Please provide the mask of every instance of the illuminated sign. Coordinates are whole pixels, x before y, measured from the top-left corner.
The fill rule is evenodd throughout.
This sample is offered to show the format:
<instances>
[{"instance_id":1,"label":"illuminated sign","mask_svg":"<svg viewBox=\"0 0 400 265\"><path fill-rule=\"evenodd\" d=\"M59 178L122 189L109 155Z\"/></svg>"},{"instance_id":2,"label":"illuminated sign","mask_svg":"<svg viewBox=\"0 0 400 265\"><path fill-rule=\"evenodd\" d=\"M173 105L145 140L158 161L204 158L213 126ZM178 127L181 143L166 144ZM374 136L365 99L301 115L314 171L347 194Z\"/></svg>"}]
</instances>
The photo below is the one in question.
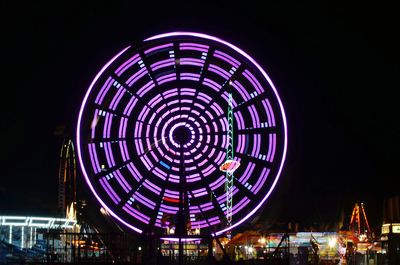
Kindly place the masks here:
<instances>
[{"instance_id":1,"label":"illuminated sign","mask_svg":"<svg viewBox=\"0 0 400 265\"><path fill-rule=\"evenodd\" d=\"M392 224L392 233L400 233L400 224Z\"/></svg>"},{"instance_id":2,"label":"illuminated sign","mask_svg":"<svg viewBox=\"0 0 400 265\"><path fill-rule=\"evenodd\" d=\"M390 232L390 224L385 224L383 225L382 226L381 233L384 234L389 234Z\"/></svg>"},{"instance_id":3,"label":"illuminated sign","mask_svg":"<svg viewBox=\"0 0 400 265\"><path fill-rule=\"evenodd\" d=\"M58 218L44 217L37 217L15 216L0 216L0 226L18 226L22 227L25 226L43 228L73 228L77 224L77 220L73 219Z\"/></svg>"}]
</instances>

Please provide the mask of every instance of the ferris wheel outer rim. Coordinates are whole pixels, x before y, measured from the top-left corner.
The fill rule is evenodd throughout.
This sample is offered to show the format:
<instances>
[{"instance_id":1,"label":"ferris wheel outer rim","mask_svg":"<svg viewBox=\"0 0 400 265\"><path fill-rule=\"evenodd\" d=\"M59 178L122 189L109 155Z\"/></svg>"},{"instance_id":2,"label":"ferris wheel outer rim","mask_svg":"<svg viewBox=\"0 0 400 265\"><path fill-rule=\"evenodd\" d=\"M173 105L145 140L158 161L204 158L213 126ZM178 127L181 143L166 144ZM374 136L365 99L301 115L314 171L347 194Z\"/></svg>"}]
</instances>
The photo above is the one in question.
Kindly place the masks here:
<instances>
[{"instance_id":1,"label":"ferris wheel outer rim","mask_svg":"<svg viewBox=\"0 0 400 265\"><path fill-rule=\"evenodd\" d=\"M211 40L227 46L240 54L250 61L261 73L271 87L278 102L282 119L284 130L284 143L282 156L280 165L273 183L267 193L255 208L233 225L211 234L214 236L220 235L236 227L244 222L252 216L264 203L268 199L275 187L281 175L287 152L287 124L285 111L280 97L275 86L270 78L263 68L248 54L236 46L228 42L216 37L202 33L179 31L172 32L155 35L144 40L143 42L169 37L178 36L189 36ZM103 66L93 80L86 93L81 105L78 118L76 135L77 139L77 147L79 163L87 183L92 192L100 203L112 216L125 225L140 234L144 231L126 222L116 214L107 206L96 192L90 181L81 158L80 135L80 130L82 115L92 88L103 73L115 60L131 47L130 45L122 50Z\"/></svg>"},{"instance_id":2,"label":"ferris wheel outer rim","mask_svg":"<svg viewBox=\"0 0 400 265\"><path fill-rule=\"evenodd\" d=\"M99 78L108 67L120 56L127 50L132 46L128 46L121 51L105 64L95 77L92 82L87 91L84 97L79 113L77 127L77 147L79 163L84 176L85 180L92 192L100 203L107 211L109 213L115 218L122 223L131 229L141 234L144 231L128 223L121 218L111 210L103 200L102 200L93 187L92 183L90 181L87 173L84 166L83 161L81 157L80 130L81 119L82 117L83 111L86 105L87 100L93 87Z\"/></svg>"}]
</instances>

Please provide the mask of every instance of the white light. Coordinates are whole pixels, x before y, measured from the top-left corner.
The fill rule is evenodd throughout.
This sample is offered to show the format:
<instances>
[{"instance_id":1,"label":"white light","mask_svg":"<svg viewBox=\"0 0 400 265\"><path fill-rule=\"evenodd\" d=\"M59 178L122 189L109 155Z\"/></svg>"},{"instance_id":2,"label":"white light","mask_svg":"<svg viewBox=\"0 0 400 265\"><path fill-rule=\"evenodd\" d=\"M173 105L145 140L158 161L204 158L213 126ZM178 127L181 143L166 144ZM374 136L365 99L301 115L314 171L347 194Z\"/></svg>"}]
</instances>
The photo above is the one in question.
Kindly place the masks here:
<instances>
[{"instance_id":1,"label":"white light","mask_svg":"<svg viewBox=\"0 0 400 265\"><path fill-rule=\"evenodd\" d=\"M21 249L25 248L24 247L24 227L22 227L21 230Z\"/></svg>"},{"instance_id":2,"label":"white light","mask_svg":"<svg viewBox=\"0 0 400 265\"><path fill-rule=\"evenodd\" d=\"M12 244L12 226L9 226L9 244Z\"/></svg>"},{"instance_id":3,"label":"white light","mask_svg":"<svg viewBox=\"0 0 400 265\"><path fill-rule=\"evenodd\" d=\"M337 239L335 238L331 238L328 243L329 247L333 248L334 247L335 247L337 243Z\"/></svg>"},{"instance_id":4,"label":"white light","mask_svg":"<svg viewBox=\"0 0 400 265\"><path fill-rule=\"evenodd\" d=\"M140 247L139 245L138 250L141 251L142 249L141 245Z\"/></svg>"},{"instance_id":5,"label":"white light","mask_svg":"<svg viewBox=\"0 0 400 265\"><path fill-rule=\"evenodd\" d=\"M56 227L60 226L64 228L72 228L75 224L76 226L77 221L73 219L66 219L46 217L34 217L14 216L0 216L0 218L2 221L1 225L4 226L18 226L23 227L27 226L32 227L36 227L49 228Z\"/></svg>"}]
</instances>

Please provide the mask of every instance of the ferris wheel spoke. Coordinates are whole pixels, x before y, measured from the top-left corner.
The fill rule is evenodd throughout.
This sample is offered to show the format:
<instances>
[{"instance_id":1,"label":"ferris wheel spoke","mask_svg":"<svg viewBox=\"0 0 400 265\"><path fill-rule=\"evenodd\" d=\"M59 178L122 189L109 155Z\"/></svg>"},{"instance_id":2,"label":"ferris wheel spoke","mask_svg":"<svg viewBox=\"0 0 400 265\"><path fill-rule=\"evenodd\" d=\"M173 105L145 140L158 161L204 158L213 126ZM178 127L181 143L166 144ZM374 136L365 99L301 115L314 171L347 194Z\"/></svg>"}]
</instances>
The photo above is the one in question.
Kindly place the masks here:
<instances>
[{"instance_id":1,"label":"ferris wheel spoke","mask_svg":"<svg viewBox=\"0 0 400 265\"><path fill-rule=\"evenodd\" d=\"M243 154L238 152L234 153L240 158L251 161L252 162L256 164L260 163L261 162L265 163L265 164L267 168L271 168L272 167L272 163L268 161L262 159L256 158L258 157L253 157L247 154Z\"/></svg>"},{"instance_id":2,"label":"ferris wheel spoke","mask_svg":"<svg viewBox=\"0 0 400 265\"><path fill-rule=\"evenodd\" d=\"M215 234L215 231L212 231L211 228L212 227L210 223L203 210L199 205L198 208L199 209L204 221L207 223L207 226L209 230L210 230L212 234ZM188 191L192 197L193 199L194 197L194 195L192 191L190 190Z\"/></svg>"},{"instance_id":3,"label":"ferris wheel spoke","mask_svg":"<svg viewBox=\"0 0 400 265\"><path fill-rule=\"evenodd\" d=\"M209 186L210 185L205 185L206 191L207 189L208 194L214 198L215 199L211 199L211 201L215 209L218 210L218 214L221 220L227 222L226 217L222 209L219 204L218 204L216 195L215 194L211 189ZM199 174L202 176L202 180L203 179L205 178L202 172Z\"/></svg>"},{"instance_id":4,"label":"ferris wheel spoke","mask_svg":"<svg viewBox=\"0 0 400 265\"><path fill-rule=\"evenodd\" d=\"M144 65L145 66L149 76L150 76L150 79L155 83L153 84L158 85L158 83L154 75L154 73L150 67L150 64L148 62L147 56L145 55L143 51L139 52L139 54Z\"/></svg>"},{"instance_id":5,"label":"ferris wheel spoke","mask_svg":"<svg viewBox=\"0 0 400 265\"><path fill-rule=\"evenodd\" d=\"M235 180L234 184L239 190L243 192L243 194L247 195L247 197L251 198L251 200L255 199L255 194L253 193L240 182L239 181L236 177L234 177L236 181Z\"/></svg>"},{"instance_id":6,"label":"ferris wheel spoke","mask_svg":"<svg viewBox=\"0 0 400 265\"><path fill-rule=\"evenodd\" d=\"M134 193L140 190L144 181L147 179L143 177L129 192L125 194L119 203L119 206L124 206L130 200Z\"/></svg>"},{"instance_id":7,"label":"ferris wheel spoke","mask_svg":"<svg viewBox=\"0 0 400 265\"><path fill-rule=\"evenodd\" d=\"M240 110L253 104L254 103L256 103L261 100L267 98L267 94L264 92L262 93L257 95L253 97L248 100L242 102L236 105L233 109L233 111L234 113Z\"/></svg>"},{"instance_id":8,"label":"ferris wheel spoke","mask_svg":"<svg viewBox=\"0 0 400 265\"><path fill-rule=\"evenodd\" d=\"M162 204L166 188L164 184L160 193L159 199L160 198L156 203L155 210L154 208L154 213L157 213L160 211L161 204ZM151 227L155 227L156 219L157 219L157 215L155 214L151 217L151 219L150 221ZM166 181L169 181L169 175L171 174L168 174Z\"/></svg>"},{"instance_id":9,"label":"ferris wheel spoke","mask_svg":"<svg viewBox=\"0 0 400 265\"><path fill-rule=\"evenodd\" d=\"M214 47L210 47L207 52L207 56L206 56L204 64L201 70L200 71L200 77L198 83L199 84L203 83L205 76L206 70L208 67L210 63L210 59L212 54L215 50L215 48Z\"/></svg>"}]
</instances>

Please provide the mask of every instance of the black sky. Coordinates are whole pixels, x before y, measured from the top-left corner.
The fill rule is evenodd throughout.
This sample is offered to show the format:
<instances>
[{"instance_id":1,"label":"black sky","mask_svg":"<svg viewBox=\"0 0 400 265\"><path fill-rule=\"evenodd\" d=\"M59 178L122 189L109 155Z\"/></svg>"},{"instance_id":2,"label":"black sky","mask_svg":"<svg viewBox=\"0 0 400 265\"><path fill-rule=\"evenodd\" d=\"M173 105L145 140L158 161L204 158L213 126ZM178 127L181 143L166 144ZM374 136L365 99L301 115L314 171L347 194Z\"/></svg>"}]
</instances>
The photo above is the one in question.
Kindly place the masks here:
<instances>
[{"instance_id":1,"label":"black sky","mask_svg":"<svg viewBox=\"0 0 400 265\"><path fill-rule=\"evenodd\" d=\"M37 214L50 215L56 210L58 154L62 139L53 134L57 125L64 124L74 131L79 107L88 86L95 75L111 57L128 44L159 33L178 30L195 31L217 36L231 42L245 50L265 68L277 87L284 103L288 120L289 138L288 156L282 178L273 195L265 211L279 219L299 222L332 221L342 208L349 214L354 201L365 201L372 224L380 225L383 198L399 193L398 179L399 151L399 51L400 43L398 37L399 19L394 5L377 2L344 3L321 1L310 2L264 1L257 3L246 1L179 2L163 1L159 3L148 1L141 5L134 1L104 3L100 1L29 1L25 2L1 1L1 84L0 213Z\"/></svg>"}]
</instances>

